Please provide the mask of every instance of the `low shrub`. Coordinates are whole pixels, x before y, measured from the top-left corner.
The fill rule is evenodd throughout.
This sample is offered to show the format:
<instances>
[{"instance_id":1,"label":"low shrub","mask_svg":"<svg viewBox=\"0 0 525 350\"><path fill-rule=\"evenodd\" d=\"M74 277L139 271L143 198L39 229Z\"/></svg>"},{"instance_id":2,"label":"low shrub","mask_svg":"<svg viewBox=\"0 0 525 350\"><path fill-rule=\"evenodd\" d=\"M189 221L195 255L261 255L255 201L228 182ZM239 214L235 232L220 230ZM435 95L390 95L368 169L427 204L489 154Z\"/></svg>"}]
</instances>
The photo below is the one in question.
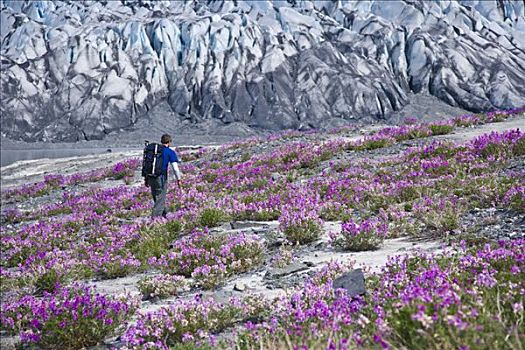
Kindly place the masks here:
<instances>
[{"instance_id":1,"label":"low shrub","mask_svg":"<svg viewBox=\"0 0 525 350\"><path fill-rule=\"evenodd\" d=\"M332 244L333 245L349 251L361 251L377 249L383 242L387 235L388 225L382 221L371 219L367 219L358 224L352 220L343 223L341 231L338 233L331 233L330 236Z\"/></svg>"},{"instance_id":2,"label":"low shrub","mask_svg":"<svg viewBox=\"0 0 525 350\"><path fill-rule=\"evenodd\" d=\"M279 222L279 228L285 235L288 241L294 244L296 243L303 244L311 243L319 238L322 232L323 221L319 217L320 203L321 199L318 193L310 191L304 188L299 188L296 190L291 189L287 194L283 194L282 202L287 204L281 208L281 215L278 220Z\"/></svg>"},{"instance_id":3,"label":"low shrub","mask_svg":"<svg viewBox=\"0 0 525 350\"><path fill-rule=\"evenodd\" d=\"M490 112L486 114L485 121L487 123L492 123L501 122L507 119L508 117L509 116L505 114L500 112Z\"/></svg>"},{"instance_id":4,"label":"low shrub","mask_svg":"<svg viewBox=\"0 0 525 350\"><path fill-rule=\"evenodd\" d=\"M360 329L361 337L367 337L370 341L377 340L378 324L387 325L391 332L382 334L381 339L395 348L453 349L464 348L478 349L485 348L519 348L525 332L519 326L524 315L523 296L515 286L521 284L524 268L522 256L524 240L493 245L487 244L436 256L426 255L396 257L390 260L379 279L372 279L370 299L376 301L377 307L368 307L362 310L369 322ZM381 310L379 317L378 306Z\"/></svg>"},{"instance_id":5,"label":"low shrub","mask_svg":"<svg viewBox=\"0 0 525 350\"><path fill-rule=\"evenodd\" d=\"M474 139L470 144L473 154L479 155L483 158L494 161L500 161L509 157L509 155L515 152L520 153L523 146L521 146L522 141L525 137L523 133L518 129L514 130L510 130L500 133L494 132L482 135Z\"/></svg>"},{"instance_id":6,"label":"low shrub","mask_svg":"<svg viewBox=\"0 0 525 350\"><path fill-rule=\"evenodd\" d=\"M279 248L277 253L272 257L271 261L271 265L278 268L282 268L292 263L294 257L293 256L293 245L289 244L284 244L279 247Z\"/></svg>"},{"instance_id":7,"label":"low shrub","mask_svg":"<svg viewBox=\"0 0 525 350\"><path fill-rule=\"evenodd\" d=\"M455 117L452 119L454 123L454 125L461 127L466 127L474 125L477 125L482 123L484 119L484 116L480 115L463 115L461 116Z\"/></svg>"},{"instance_id":8,"label":"low shrub","mask_svg":"<svg viewBox=\"0 0 525 350\"><path fill-rule=\"evenodd\" d=\"M54 290L67 280L67 276L63 273L58 271L55 269L48 269L46 272L40 275L35 279L34 283L37 293L46 292L52 293Z\"/></svg>"},{"instance_id":9,"label":"low shrub","mask_svg":"<svg viewBox=\"0 0 525 350\"><path fill-rule=\"evenodd\" d=\"M502 202L505 205L514 209L518 211L525 212L525 186L520 185L516 185L508 190L503 197Z\"/></svg>"},{"instance_id":10,"label":"low shrub","mask_svg":"<svg viewBox=\"0 0 525 350\"><path fill-rule=\"evenodd\" d=\"M134 348L147 349L199 349L203 346L213 333L222 331L241 321L259 316L268 312L270 306L260 298L250 297L243 300L231 300L221 304L209 299L204 299L197 296L192 300L182 301L172 306L162 308L156 311L139 315L137 323L129 328L121 338L125 344Z\"/></svg>"},{"instance_id":11,"label":"low shrub","mask_svg":"<svg viewBox=\"0 0 525 350\"><path fill-rule=\"evenodd\" d=\"M288 241L294 243L305 244L310 243L318 239L322 231L322 221L318 216L316 210L301 209L285 206L283 209L282 214L279 218L279 225L280 229L285 235Z\"/></svg>"},{"instance_id":12,"label":"low shrub","mask_svg":"<svg viewBox=\"0 0 525 350\"><path fill-rule=\"evenodd\" d=\"M328 202L322 206L321 210L319 215L322 220L329 221L335 221L339 220L344 221L349 220L351 216L347 206L342 204L338 202Z\"/></svg>"},{"instance_id":13,"label":"low shrub","mask_svg":"<svg viewBox=\"0 0 525 350\"><path fill-rule=\"evenodd\" d=\"M33 347L48 349L77 349L94 346L109 336L129 319L137 307L137 301L128 296L120 298L107 296L96 293L92 288L78 285L58 289L52 294L46 293L41 299L28 295L15 302L3 305L0 316L1 328L12 335L20 335L21 342Z\"/></svg>"},{"instance_id":14,"label":"low shrub","mask_svg":"<svg viewBox=\"0 0 525 350\"><path fill-rule=\"evenodd\" d=\"M378 139L371 139L365 140L362 144L357 147L358 150L372 150L386 147L392 145L392 140L388 138L380 138Z\"/></svg>"},{"instance_id":15,"label":"low shrub","mask_svg":"<svg viewBox=\"0 0 525 350\"><path fill-rule=\"evenodd\" d=\"M120 179L124 179L127 181L131 181L133 178L135 170L137 170L141 162L138 158L134 159L130 159L122 162L117 162L109 172L109 176L110 176L117 180Z\"/></svg>"},{"instance_id":16,"label":"low shrub","mask_svg":"<svg viewBox=\"0 0 525 350\"><path fill-rule=\"evenodd\" d=\"M195 278L204 288L213 288L223 283L225 278L233 274L247 271L263 261L263 245L257 236L244 234L215 235L209 234L208 229L203 230L194 230L190 236L175 242L173 250L160 258L150 260L169 274L176 274Z\"/></svg>"},{"instance_id":17,"label":"low shrub","mask_svg":"<svg viewBox=\"0 0 525 350\"><path fill-rule=\"evenodd\" d=\"M141 261L132 256L128 256L124 257L117 255L112 257L108 257L97 270L98 276L103 279L112 279L117 278L124 277L131 274L135 272L141 267Z\"/></svg>"},{"instance_id":18,"label":"low shrub","mask_svg":"<svg viewBox=\"0 0 525 350\"><path fill-rule=\"evenodd\" d=\"M183 276L171 275L160 275L156 276L151 276L142 278L138 283L138 287L144 299L148 299L156 297L163 298L176 295L180 292L184 290L188 289L187 281Z\"/></svg>"},{"instance_id":19,"label":"low shrub","mask_svg":"<svg viewBox=\"0 0 525 350\"><path fill-rule=\"evenodd\" d=\"M454 129L455 128L451 125L441 124L430 124L429 127L432 133L432 135L436 136L439 135L443 135L451 133Z\"/></svg>"},{"instance_id":20,"label":"low shrub","mask_svg":"<svg viewBox=\"0 0 525 350\"><path fill-rule=\"evenodd\" d=\"M525 137L521 137L516 141L512 147L512 151L515 156L521 156L525 155Z\"/></svg>"},{"instance_id":21,"label":"low shrub","mask_svg":"<svg viewBox=\"0 0 525 350\"><path fill-rule=\"evenodd\" d=\"M198 224L202 227L206 227L210 228L218 226L221 223L228 220L229 216L222 210L218 208L206 208L201 211L198 220Z\"/></svg>"},{"instance_id":22,"label":"low shrub","mask_svg":"<svg viewBox=\"0 0 525 350\"><path fill-rule=\"evenodd\" d=\"M152 257L158 258L167 252L171 243L175 240L181 231L183 224L180 221L174 220L149 226L144 226L139 229L139 239L134 241L131 245L130 249L134 256L144 264Z\"/></svg>"},{"instance_id":23,"label":"low shrub","mask_svg":"<svg viewBox=\"0 0 525 350\"><path fill-rule=\"evenodd\" d=\"M451 231L459 227L459 218L464 209L463 205L459 204L456 198L446 199L442 199L437 201L433 201L427 197L423 204L416 205L414 212L414 216L419 222L423 224L427 232L425 233L442 234Z\"/></svg>"}]
</instances>

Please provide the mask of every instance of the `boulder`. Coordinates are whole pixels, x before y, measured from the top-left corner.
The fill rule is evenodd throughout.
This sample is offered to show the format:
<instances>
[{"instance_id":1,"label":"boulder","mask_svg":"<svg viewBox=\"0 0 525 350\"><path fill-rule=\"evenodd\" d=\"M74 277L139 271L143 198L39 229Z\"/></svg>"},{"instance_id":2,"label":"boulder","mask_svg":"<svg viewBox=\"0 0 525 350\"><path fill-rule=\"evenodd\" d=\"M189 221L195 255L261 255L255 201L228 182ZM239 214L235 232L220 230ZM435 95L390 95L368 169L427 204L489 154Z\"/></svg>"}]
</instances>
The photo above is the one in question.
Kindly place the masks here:
<instances>
[{"instance_id":1,"label":"boulder","mask_svg":"<svg viewBox=\"0 0 525 350\"><path fill-rule=\"evenodd\" d=\"M333 285L334 289L344 289L349 296L353 296L362 295L366 293L365 284L364 273L363 275L362 269L356 269L339 277L334 280Z\"/></svg>"},{"instance_id":2,"label":"boulder","mask_svg":"<svg viewBox=\"0 0 525 350\"><path fill-rule=\"evenodd\" d=\"M270 269L267 273L265 277L269 279L276 279L292 274L308 270L308 266L306 264L302 263L293 263L281 268L276 268Z\"/></svg>"}]
</instances>

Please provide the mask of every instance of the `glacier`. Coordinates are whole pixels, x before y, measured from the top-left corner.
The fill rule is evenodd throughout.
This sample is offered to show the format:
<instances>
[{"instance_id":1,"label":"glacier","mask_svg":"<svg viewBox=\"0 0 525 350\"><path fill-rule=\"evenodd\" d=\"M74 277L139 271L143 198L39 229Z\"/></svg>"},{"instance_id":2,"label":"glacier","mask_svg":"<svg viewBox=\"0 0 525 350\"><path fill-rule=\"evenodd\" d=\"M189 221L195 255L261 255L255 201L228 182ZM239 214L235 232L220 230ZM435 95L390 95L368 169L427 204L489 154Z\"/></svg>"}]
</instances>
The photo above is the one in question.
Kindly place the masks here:
<instances>
[{"instance_id":1,"label":"glacier","mask_svg":"<svg viewBox=\"0 0 525 350\"><path fill-rule=\"evenodd\" d=\"M165 1L139 0L102 1L26 1L0 0L0 67L2 136L27 141L70 141L103 139L107 134L135 127L144 117L154 121L160 105L168 105L169 116L162 117L175 127L182 123L197 125L212 120L219 125L238 123L257 130L273 130L328 127L343 122L364 122L385 121L408 104L412 94L431 95L450 105L474 112L525 106L525 2L504 0L426 1L421 0L371 1L269 0L263 1L217 0Z\"/></svg>"}]
</instances>

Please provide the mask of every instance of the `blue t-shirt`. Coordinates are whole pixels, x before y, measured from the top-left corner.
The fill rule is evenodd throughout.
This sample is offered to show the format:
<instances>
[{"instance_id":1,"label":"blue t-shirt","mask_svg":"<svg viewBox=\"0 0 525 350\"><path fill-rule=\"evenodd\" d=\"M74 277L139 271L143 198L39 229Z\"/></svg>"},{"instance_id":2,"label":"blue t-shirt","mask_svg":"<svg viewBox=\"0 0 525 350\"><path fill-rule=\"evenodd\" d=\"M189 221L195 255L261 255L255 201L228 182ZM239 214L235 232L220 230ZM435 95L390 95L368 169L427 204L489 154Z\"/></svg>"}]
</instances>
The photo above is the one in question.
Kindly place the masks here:
<instances>
[{"instance_id":1,"label":"blue t-shirt","mask_svg":"<svg viewBox=\"0 0 525 350\"><path fill-rule=\"evenodd\" d=\"M168 147L164 147L163 154L163 158L162 171L167 174L168 164L169 163L179 162L179 160L176 153L172 149Z\"/></svg>"}]
</instances>

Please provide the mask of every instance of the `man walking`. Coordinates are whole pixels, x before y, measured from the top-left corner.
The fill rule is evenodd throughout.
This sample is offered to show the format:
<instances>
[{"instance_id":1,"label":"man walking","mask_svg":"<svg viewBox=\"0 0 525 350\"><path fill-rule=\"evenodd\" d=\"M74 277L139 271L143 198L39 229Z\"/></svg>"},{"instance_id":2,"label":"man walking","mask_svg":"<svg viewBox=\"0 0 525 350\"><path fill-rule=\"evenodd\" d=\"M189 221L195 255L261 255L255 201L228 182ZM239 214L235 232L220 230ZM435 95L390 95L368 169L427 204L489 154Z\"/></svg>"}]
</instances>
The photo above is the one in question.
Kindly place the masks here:
<instances>
[{"instance_id":1,"label":"man walking","mask_svg":"<svg viewBox=\"0 0 525 350\"><path fill-rule=\"evenodd\" d=\"M177 164L180 161L175 152L170 147L173 138L168 134L164 134L161 138L161 144L164 146L162 152L162 161L161 174L156 177L150 176L145 178L145 185L151 188L151 193L154 201L154 205L152 211L152 217L157 217L161 216L166 217L167 212L165 204L168 186L168 164L170 164L172 169L172 175L177 181L178 188L181 188L181 179L182 175Z\"/></svg>"}]
</instances>

